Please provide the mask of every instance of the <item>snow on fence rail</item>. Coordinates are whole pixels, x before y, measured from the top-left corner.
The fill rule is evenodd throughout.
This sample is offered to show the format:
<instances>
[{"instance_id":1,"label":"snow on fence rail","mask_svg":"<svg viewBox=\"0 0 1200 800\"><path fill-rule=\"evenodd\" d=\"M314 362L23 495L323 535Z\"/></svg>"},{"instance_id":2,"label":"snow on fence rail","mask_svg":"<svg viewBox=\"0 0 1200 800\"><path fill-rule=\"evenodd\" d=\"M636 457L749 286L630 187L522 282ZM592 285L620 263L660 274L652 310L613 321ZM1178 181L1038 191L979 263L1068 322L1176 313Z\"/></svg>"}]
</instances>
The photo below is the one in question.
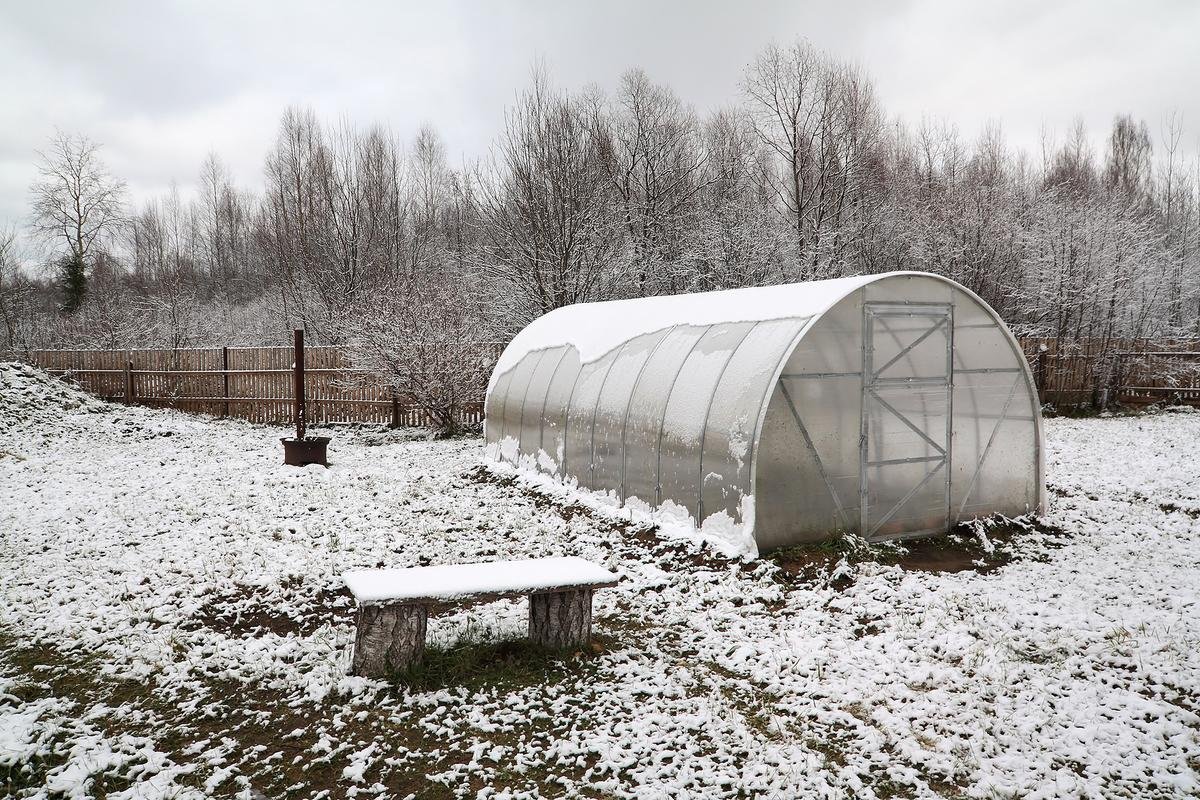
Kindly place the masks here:
<instances>
[{"instance_id":1,"label":"snow on fence rail","mask_svg":"<svg viewBox=\"0 0 1200 800\"><path fill-rule=\"evenodd\" d=\"M175 408L266 423L288 423L291 419L291 347L222 347L190 349L90 350L36 350L7 356L71 378L107 400ZM1087 340L1061 343L1055 339L1024 337L1019 340L1031 366L1041 401L1067 406L1114 400L1131 404L1167 402L1200 406L1200 341L1122 340ZM422 407L394 394L365 373L351 368L348 356L340 347L307 347L306 387L310 397L309 418L315 422L358 422L413 426L428 426L431 422ZM460 423L477 424L483 420L483 396L459 408ZM505 343L480 343L480 357L495 363Z\"/></svg>"},{"instance_id":2,"label":"snow on fence rail","mask_svg":"<svg viewBox=\"0 0 1200 800\"><path fill-rule=\"evenodd\" d=\"M59 376L69 376L87 390L111 401L174 408L265 423L289 423L292 418L292 347L221 347L169 350L35 350L13 356ZM317 424L333 422L383 423L398 426L424 426L433 424L424 409L406 397L399 396L364 371L352 368L347 353L339 347L306 347L306 385L309 421ZM460 424L479 424L483 418L483 397L463 404L457 411ZM494 362L499 356L503 343L480 343L480 357Z\"/></svg>"}]
</instances>

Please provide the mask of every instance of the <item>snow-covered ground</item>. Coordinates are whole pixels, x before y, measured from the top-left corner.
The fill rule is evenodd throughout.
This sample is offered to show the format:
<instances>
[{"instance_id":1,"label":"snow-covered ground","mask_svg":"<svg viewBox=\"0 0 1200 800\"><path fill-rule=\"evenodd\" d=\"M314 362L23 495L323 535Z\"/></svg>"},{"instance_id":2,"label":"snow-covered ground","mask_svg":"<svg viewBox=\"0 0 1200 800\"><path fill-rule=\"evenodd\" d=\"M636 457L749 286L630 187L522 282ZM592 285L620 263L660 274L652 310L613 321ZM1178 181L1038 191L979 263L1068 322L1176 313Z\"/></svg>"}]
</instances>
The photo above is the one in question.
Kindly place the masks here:
<instances>
[{"instance_id":1,"label":"snow-covered ground","mask_svg":"<svg viewBox=\"0 0 1200 800\"><path fill-rule=\"evenodd\" d=\"M329 468L283 468L277 429L95 402L23 368L0 366L0 788L17 797L551 797L1184 797L1200 795L1200 482L1195 469L1200 413L1048 422L1051 523L1063 534L1019 536L1011 563L990 571L928 572L867 560L793 574L771 559L729 562L690 542L664 541L480 472L481 440L415 441L380 432L335 431ZM520 654L475 678L396 685L347 677L352 606L339 575L350 569L550 556L581 555L621 574L622 584L595 597L597 648L536 670ZM429 625L433 644L520 639L526 623L524 601L502 601L436 616Z\"/></svg>"}]
</instances>

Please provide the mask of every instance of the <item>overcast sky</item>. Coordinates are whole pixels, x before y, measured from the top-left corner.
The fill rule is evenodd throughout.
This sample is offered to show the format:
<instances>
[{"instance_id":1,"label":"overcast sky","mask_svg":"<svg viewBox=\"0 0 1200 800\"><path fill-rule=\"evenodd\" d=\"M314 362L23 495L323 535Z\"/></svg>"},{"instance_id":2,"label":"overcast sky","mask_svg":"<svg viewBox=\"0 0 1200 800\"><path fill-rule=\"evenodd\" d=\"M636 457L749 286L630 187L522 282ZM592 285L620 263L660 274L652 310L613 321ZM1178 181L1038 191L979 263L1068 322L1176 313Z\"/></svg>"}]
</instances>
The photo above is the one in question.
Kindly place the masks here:
<instances>
[{"instance_id":1,"label":"overcast sky","mask_svg":"<svg viewBox=\"0 0 1200 800\"><path fill-rule=\"evenodd\" d=\"M924 114L949 119L971 139L989 119L1000 120L1011 143L1034 148L1043 125L1062 134L1077 115L1083 118L1098 143L1117 112L1132 112L1158 133L1164 113L1174 108L1184 114L1189 148L1195 149L1200 128L1200 2L853 2L580 0L338 3L282 2L13 2L0 4L0 226L24 222L37 151L56 126L97 139L113 172L126 180L135 200L166 190L172 178L188 191L207 152L218 151L245 188L260 187L263 159L287 104L311 105L326 120L381 121L408 139L426 121L441 131L454 161L484 155L514 94L527 83L532 61L543 57L561 86L574 89L592 82L611 89L625 69L638 65L703 112L735 100L741 68L770 40L786 43L799 36L867 68L887 112L916 124Z\"/></svg>"}]
</instances>

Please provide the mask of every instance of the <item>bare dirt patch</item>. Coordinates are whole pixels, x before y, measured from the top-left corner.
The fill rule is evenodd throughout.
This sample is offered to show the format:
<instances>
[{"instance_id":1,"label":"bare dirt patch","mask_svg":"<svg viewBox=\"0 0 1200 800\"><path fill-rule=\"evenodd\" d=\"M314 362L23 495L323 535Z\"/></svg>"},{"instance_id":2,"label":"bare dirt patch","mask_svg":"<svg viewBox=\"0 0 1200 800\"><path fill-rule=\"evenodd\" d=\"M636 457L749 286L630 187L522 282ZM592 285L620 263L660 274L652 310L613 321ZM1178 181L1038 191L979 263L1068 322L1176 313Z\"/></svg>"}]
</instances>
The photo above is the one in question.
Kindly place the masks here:
<instances>
[{"instance_id":1,"label":"bare dirt patch","mask_svg":"<svg viewBox=\"0 0 1200 800\"><path fill-rule=\"evenodd\" d=\"M252 586L240 586L235 591L211 597L202 607L191 625L182 626L184 630L202 627L234 637L256 637L271 633L282 636L293 635L306 636L327 625L351 624L353 620L353 599L349 591L343 587L337 589L321 588L311 595L287 604L286 610L279 601L278 589L271 591ZM294 587L283 587L293 591Z\"/></svg>"},{"instance_id":2,"label":"bare dirt patch","mask_svg":"<svg viewBox=\"0 0 1200 800\"><path fill-rule=\"evenodd\" d=\"M954 573L968 571L984 574L997 570L1019 557L1019 544L1035 537L1044 542L1067 536L1062 530L1036 519L1011 520L1006 518L993 519L960 525L945 535L910 540L869 543L852 536L777 550L768 555L791 580L830 579L835 587L849 584L850 576L839 574L838 565L844 562L849 565L868 562L898 566L904 570L934 573Z\"/></svg>"}]
</instances>

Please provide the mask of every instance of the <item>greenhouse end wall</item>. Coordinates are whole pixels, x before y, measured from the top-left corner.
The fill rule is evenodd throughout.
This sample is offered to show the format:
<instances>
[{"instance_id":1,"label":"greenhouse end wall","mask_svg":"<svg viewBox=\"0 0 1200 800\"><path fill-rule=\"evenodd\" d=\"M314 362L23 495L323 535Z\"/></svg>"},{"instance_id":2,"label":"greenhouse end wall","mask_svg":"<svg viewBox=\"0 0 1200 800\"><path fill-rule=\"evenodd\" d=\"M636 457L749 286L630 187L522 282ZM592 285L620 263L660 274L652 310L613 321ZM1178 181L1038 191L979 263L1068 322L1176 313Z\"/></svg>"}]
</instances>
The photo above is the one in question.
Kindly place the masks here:
<instances>
[{"instance_id":1,"label":"greenhouse end wall","mask_svg":"<svg viewBox=\"0 0 1200 800\"><path fill-rule=\"evenodd\" d=\"M494 373L487 399L487 457L593 491L657 521L692 526L741 550L764 550L852 531L875 539L943 531L954 521L992 513L1023 514L1041 506L1040 418L1027 367L1010 334L977 297L945 279L910 272L786 286L567 307L535 322L508 349ZM589 341L571 331L594 331L609 322L608 340Z\"/></svg>"},{"instance_id":2,"label":"greenhouse end wall","mask_svg":"<svg viewBox=\"0 0 1200 800\"><path fill-rule=\"evenodd\" d=\"M941 532L957 522L998 513L1013 517L1041 510L1044 500L1040 412L1027 364L1015 341L990 309L967 291L941 278L905 275L875 281L843 299L812 325L788 357L766 411L756 465L756 542L761 550L825 539L843 530L877 540Z\"/></svg>"}]
</instances>

